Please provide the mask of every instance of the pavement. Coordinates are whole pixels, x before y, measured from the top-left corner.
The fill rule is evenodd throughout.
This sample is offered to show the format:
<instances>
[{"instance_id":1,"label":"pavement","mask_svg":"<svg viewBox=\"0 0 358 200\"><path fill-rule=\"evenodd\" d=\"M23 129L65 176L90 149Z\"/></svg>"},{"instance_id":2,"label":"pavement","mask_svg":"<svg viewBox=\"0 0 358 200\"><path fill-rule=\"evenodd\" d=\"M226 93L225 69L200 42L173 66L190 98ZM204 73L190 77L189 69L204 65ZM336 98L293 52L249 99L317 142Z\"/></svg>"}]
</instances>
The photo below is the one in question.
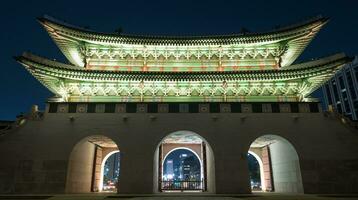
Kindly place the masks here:
<instances>
[{"instance_id":1,"label":"pavement","mask_svg":"<svg viewBox=\"0 0 358 200\"><path fill-rule=\"evenodd\" d=\"M13 200L17 199L26 200L40 200L44 199L49 200L241 200L239 199L248 200L354 200L358 199L358 194L340 194L318 195L320 194L312 195L297 195L287 194L261 193L257 194L225 195L218 195L190 194L167 194L155 195L151 194L147 195L127 195L107 194L100 193L102 194L80 194L48 195L0 195L0 200Z\"/></svg>"}]
</instances>

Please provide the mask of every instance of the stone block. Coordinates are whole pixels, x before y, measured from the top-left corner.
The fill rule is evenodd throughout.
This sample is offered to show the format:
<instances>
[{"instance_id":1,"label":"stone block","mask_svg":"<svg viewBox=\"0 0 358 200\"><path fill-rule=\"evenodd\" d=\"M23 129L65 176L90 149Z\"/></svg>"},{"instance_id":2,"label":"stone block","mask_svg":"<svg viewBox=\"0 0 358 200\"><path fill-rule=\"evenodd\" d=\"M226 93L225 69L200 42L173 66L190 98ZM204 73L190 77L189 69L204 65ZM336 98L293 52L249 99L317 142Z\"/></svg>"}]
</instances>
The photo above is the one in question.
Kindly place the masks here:
<instances>
[{"instance_id":1,"label":"stone block","mask_svg":"<svg viewBox=\"0 0 358 200\"><path fill-rule=\"evenodd\" d=\"M20 182L35 182L36 180L36 174L33 172L24 171L21 173L21 177L18 178L22 181Z\"/></svg>"},{"instance_id":2,"label":"stone block","mask_svg":"<svg viewBox=\"0 0 358 200\"><path fill-rule=\"evenodd\" d=\"M329 194L330 193L334 193L333 188L334 190L333 184L324 182L319 182L317 186L319 188L317 188L320 194L321 193L325 193Z\"/></svg>"},{"instance_id":3,"label":"stone block","mask_svg":"<svg viewBox=\"0 0 358 200\"><path fill-rule=\"evenodd\" d=\"M66 178L66 172L64 171L49 171L46 173L45 180L47 183L52 182L65 182Z\"/></svg>"},{"instance_id":4,"label":"stone block","mask_svg":"<svg viewBox=\"0 0 358 200\"><path fill-rule=\"evenodd\" d=\"M57 194L55 193L59 194L64 193L65 186L65 182L53 182L51 183L52 182L48 183L40 184L39 186L44 193L51 194Z\"/></svg>"},{"instance_id":5,"label":"stone block","mask_svg":"<svg viewBox=\"0 0 358 200\"><path fill-rule=\"evenodd\" d=\"M19 170L24 171L31 171L33 167L34 161L32 160L20 160L19 163Z\"/></svg>"},{"instance_id":6,"label":"stone block","mask_svg":"<svg viewBox=\"0 0 358 200\"><path fill-rule=\"evenodd\" d=\"M309 170L305 171L302 171L302 178L305 182L314 183L318 182L319 180L319 178L317 172L314 170Z\"/></svg>"},{"instance_id":7,"label":"stone block","mask_svg":"<svg viewBox=\"0 0 358 200\"><path fill-rule=\"evenodd\" d=\"M358 170L358 160L346 160L341 162L343 163L340 165L343 169L348 170Z\"/></svg>"},{"instance_id":8,"label":"stone block","mask_svg":"<svg viewBox=\"0 0 358 200\"><path fill-rule=\"evenodd\" d=\"M42 169L45 170L49 170L47 171L56 170L66 170L67 168L67 161L63 160L45 160L44 162L43 160Z\"/></svg>"},{"instance_id":9,"label":"stone block","mask_svg":"<svg viewBox=\"0 0 358 200\"><path fill-rule=\"evenodd\" d=\"M14 193L26 193L30 194L37 193L40 191L40 185L37 183L32 182L30 183L19 182L15 184L14 189Z\"/></svg>"},{"instance_id":10,"label":"stone block","mask_svg":"<svg viewBox=\"0 0 358 200\"><path fill-rule=\"evenodd\" d=\"M324 169L326 170L320 170L318 171L319 177L319 181L324 182L336 182L338 178L339 175L340 177L340 173L336 173L338 172L335 170L330 170Z\"/></svg>"},{"instance_id":11,"label":"stone block","mask_svg":"<svg viewBox=\"0 0 358 200\"><path fill-rule=\"evenodd\" d=\"M314 183L304 182L303 187L304 185L304 192L307 194L313 194L318 193L317 183Z\"/></svg>"},{"instance_id":12,"label":"stone block","mask_svg":"<svg viewBox=\"0 0 358 200\"><path fill-rule=\"evenodd\" d=\"M314 160L300 160L301 169L304 170L314 170L316 169L316 165Z\"/></svg>"},{"instance_id":13,"label":"stone block","mask_svg":"<svg viewBox=\"0 0 358 200\"><path fill-rule=\"evenodd\" d=\"M13 189L13 178L9 180L5 180L0 177L0 192L1 194L5 194L14 192Z\"/></svg>"},{"instance_id":14,"label":"stone block","mask_svg":"<svg viewBox=\"0 0 358 200\"><path fill-rule=\"evenodd\" d=\"M15 172L14 168L10 168L12 169L0 169L0 182L6 180L10 180L8 181L12 180L15 174Z\"/></svg>"}]
</instances>

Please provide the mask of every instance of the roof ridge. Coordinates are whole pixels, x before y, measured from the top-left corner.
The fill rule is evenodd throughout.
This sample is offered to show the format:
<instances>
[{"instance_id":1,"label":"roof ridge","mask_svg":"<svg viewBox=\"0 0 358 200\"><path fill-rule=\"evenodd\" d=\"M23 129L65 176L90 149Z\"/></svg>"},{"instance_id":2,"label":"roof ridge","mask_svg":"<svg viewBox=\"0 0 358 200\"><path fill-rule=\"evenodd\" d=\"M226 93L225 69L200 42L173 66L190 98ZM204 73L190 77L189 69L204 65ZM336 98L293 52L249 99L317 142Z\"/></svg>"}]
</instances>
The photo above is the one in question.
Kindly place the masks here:
<instances>
[{"instance_id":1,"label":"roof ridge","mask_svg":"<svg viewBox=\"0 0 358 200\"><path fill-rule=\"evenodd\" d=\"M61 26L75 29L79 31L82 31L94 34L99 34L109 36L116 36L126 38L132 38L137 39L135 38L156 39L175 39L179 40L184 39L209 39L217 37L223 37L228 38L232 37L251 36L262 35L288 31L294 29L311 24L315 22L321 21L324 23L328 22L329 18L318 15L314 17L295 23L289 25L283 26L277 29L273 29L264 31L239 33L224 34L202 35L163 35L129 34L122 34L103 32L85 28L80 26L74 25L62 20L60 20L48 15L44 15L43 17L37 17L38 21L42 23L47 21Z\"/></svg>"}]
</instances>

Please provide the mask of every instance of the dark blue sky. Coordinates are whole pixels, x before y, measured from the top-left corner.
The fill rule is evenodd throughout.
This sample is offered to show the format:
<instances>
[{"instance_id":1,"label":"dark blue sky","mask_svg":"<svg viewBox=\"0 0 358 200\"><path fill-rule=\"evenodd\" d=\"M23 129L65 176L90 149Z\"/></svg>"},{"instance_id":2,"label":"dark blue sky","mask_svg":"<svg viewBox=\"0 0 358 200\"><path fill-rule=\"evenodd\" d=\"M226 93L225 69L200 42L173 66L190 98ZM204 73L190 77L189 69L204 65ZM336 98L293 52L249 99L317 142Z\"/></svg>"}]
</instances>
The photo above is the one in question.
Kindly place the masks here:
<instances>
[{"instance_id":1,"label":"dark blue sky","mask_svg":"<svg viewBox=\"0 0 358 200\"><path fill-rule=\"evenodd\" d=\"M57 1L53 0L39 1L13 1L2 2L0 10L1 29L0 80L0 120L13 119L21 112L28 112L31 105L38 104L42 109L46 100L52 94L18 64L13 60L12 56L18 55L25 51L30 51L39 55L60 60L64 59L56 46L35 18L46 14L79 26L88 26L92 29L104 32L112 32L120 26L128 34L194 35L223 34L238 33L243 26L251 31L262 31L269 30L278 25L287 25L320 14L332 18L298 60L305 60L331 54L342 51L352 56L358 53L358 11L358 1L352 0L329 1L325 0L298 0L284 1L252 0L248 1L230 0L205 0L201 1L197 0L148 1L144 0L100 1Z\"/></svg>"}]
</instances>

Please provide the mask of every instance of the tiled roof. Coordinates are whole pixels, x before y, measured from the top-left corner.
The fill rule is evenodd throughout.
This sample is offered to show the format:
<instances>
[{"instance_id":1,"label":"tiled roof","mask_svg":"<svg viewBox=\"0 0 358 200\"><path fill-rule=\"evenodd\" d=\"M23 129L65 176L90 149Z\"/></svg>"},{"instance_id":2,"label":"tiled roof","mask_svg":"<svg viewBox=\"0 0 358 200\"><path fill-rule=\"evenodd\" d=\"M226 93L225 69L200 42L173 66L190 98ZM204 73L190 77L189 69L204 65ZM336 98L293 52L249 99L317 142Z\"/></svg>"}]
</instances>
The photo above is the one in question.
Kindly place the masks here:
<instances>
[{"instance_id":1,"label":"tiled roof","mask_svg":"<svg viewBox=\"0 0 358 200\"><path fill-rule=\"evenodd\" d=\"M87 45L97 45L106 48L118 47L122 45L137 47L138 46L152 46L153 48L160 47L186 47L190 48L194 46L198 46L202 49L218 48L228 46L237 45L243 48L248 47L261 48L266 45L274 45L281 49L285 49L281 56L281 66L289 66L301 53L307 45L321 28L329 19L320 17L298 24L271 31L259 33L252 33L225 35L203 36L155 36L121 35L110 33L101 33L81 28L61 22L50 17L43 17L38 20L46 29L64 54L72 64L83 67L86 56L81 53L81 49L85 49Z\"/></svg>"},{"instance_id":2,"label":"tiled roof","mask_svg":"<svg viewBox=\"0 0 358 200\"><path fill-rule=\"evenodd\" d=\"M134 101L140 101L144 97L140 95L146 93L146 99L150 98L151 94L157 94L163 98L163 93L168 93L167 84L175 93L171 93L164 97L172 100L177 99L177 101L185 100L185 97L181 95L177 96L174 94L181 92L180 86L186 94L194 91L209 92L211 93L220 92L215 98L220 99L226 95L225 91L229 91L233 100L237 98L231 93L243 93L242 96L256 96L257 99L261 98L260 93L268 95L270 98L279 96L283 97L292 96L299 98L306 97L312 92L320 86L345 64L351 60L343 54L338 54L317 60L272 70L223 71L197 72L153 72L119 71L91 70L72 65L64 64L27 53L25 53L15 59L23 65L35 77L55 94L61 97L66 101L67 98L76 100L81 99L81 91L92 98L103 98L100 100L115 100L113 93L120 98L128 98L129 93L135 95ZM204 96L196 96L196 98L203 100ZM108 92L108 96L103 94Z\"/></svg>"},{"instance_id":3,"label":"tiled roof","mask_svg":"<svg viewBox=\"0 0 358 200\"><path fill-rule=\"evenodd\" d=\"M16 60L25 65L33 72L44 72L63 78L76 79L76 78L80 79L104 81L129 80L179 81L213 81L228 80L251 81L275 81L306 78L327 73L331 73L336 70L336 68L350 60L345 54L337 54L321 59L295 65L294 65L277 70L247 71L203 72L147 72L113 71L91 70L84 69L76 66L65 64L47 59L28 53L24 53L22 56L16 57Z\"/></svg>"},{"instance_id":4,"label":"tiled roof","mask_svg":"<svg viewBox=\"0 0 358 200\"><path fill-rule=\"evenodd\" d=\"M112 43L136 44L145 45L221 45L242 43L243 44L248 44L258 42L262 42L294 35L299 31L303 31L303 29L311 28L315 26L323 24L327 22L329 18L319 17L313 18L306 21L266 32L251 32L235 34L221 35L191 36L173 36L151 35L132 35L112 33L107 33L97 32L66 23L48 16L37 18L43 25L51 27L56 30L61 30L66 33L73 36L89 40Z\"/></svg>"}]
</instances>

